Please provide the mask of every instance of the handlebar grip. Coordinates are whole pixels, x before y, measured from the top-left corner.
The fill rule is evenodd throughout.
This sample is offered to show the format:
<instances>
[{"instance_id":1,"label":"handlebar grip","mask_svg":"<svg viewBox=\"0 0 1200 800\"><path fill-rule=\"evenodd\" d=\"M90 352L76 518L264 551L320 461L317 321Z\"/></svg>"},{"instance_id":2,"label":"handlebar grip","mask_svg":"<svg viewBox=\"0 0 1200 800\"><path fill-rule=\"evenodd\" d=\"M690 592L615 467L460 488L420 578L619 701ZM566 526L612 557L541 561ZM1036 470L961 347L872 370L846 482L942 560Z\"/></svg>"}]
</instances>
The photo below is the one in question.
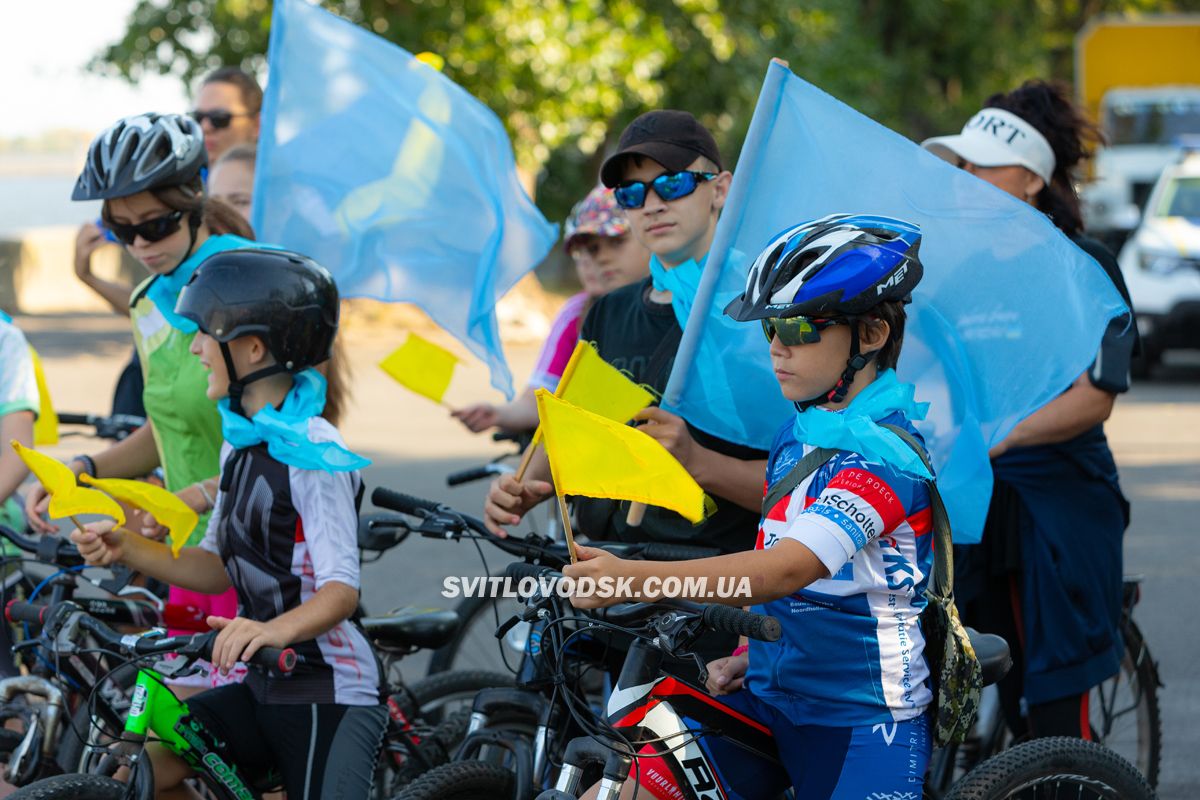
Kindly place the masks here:
<instances>
[{"instance_id":1,"label":"handlebar grip","mask_svg":"<svg viewBox=\"0 0 1200 800\"><path fill-rule=\"evenodd\" d=\"M30 603L18 600L8 602L5 612L6 618L11 622L17 622L44 625L45 617L50 606Z\"/></svg>"},{"instance_id":2,"label":"handlebar grip","mask_svg":"<svg viewBox=\"0 0 1200 800\"><path fill-rule=\"evenodd\" d=\"M447 485L452 487L468 483L487 478L495 473L495 469L490 465L485 465L462 470L452 473L446 477L446 481Z\"/></svg>"},{"instance_id":3,"label":"handlebar grip","mask_svg":"<svg viewBox=\"0 0 1200 800\"><path fill-rule=\"evenodd\" d=\"M300 658L292 648L279 648L264 646L251 658L251 663L271 670L280 675L290 674L298 664Z\"/></svg>"},{"instance_id":4,"label":"handlebar grip","mask_svg":"<svg viewBox=\"0 0 1200 800\"><path fill-rule=\"evenodd\" d=\"M417 516L421 516L420 511L436 512L440 510L440 504L382 487L378 487L372 492L371 499L376 506L401 513Z\"/></svg>"},{"instance_id":5,"label":"handlebar grip","mask_svg":"<svg viewBox=\"0 0 1200 800\"><path fill-rule=\"evenodd\" d=\"M710 605L705 607L702 616L703 622L712 629L767 642L777 641L781 636L781 625L776 618L742 610L730 606Z\"/></svg>"},{"instance_id":6,"label":"handlebar grip","mask_svg":"<svg viewBox=\"0 0 1200 800\"><path fill-rule=\"evenodd\" d=\"M536 579L543 577L561 577L560 573L548 567L531 564L524 562L513 562L508 565L505 570L505 575L516 582L528 577Z\"/></svg>"},{"instance_id":7,"label":"handlebar grip","mask_svg":"<svg viewBox=\"0 0 1200 800\"><path fill-rule=\"evenodd\" d=\"M665 542L647 542L642 548L642 557L647 560L666 561L680 561L712 557L722 554L718 548L698 546Z\"/></svg>"},{"instance_id":8,"label":"handlebar grip","mask_svg":"<svg viewBox=\"0 0 1200 800\"><path fill-rule=\"evenodd\" d=\"M93 425L101 418L92 414L85 414L62 412L56 414L59 423L69 425Z\"/></svg>"}]
</instances>

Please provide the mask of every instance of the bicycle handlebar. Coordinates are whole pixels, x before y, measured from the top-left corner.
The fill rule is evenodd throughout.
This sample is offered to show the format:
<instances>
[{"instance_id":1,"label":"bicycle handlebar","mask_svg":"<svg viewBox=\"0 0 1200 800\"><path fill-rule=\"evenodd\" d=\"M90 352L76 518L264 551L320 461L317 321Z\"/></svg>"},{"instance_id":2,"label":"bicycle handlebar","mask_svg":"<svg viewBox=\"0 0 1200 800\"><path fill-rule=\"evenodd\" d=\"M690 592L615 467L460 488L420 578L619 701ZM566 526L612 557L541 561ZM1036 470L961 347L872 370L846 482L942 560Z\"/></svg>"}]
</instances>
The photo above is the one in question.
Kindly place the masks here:
<instances>
[{"instance_id":1,"label":"bicycle handlebar","mask_svg":"<svg viewBox=\"0 0 1200 800\"><path fill-rule=\"evenodd\" d=\"M50 535L33 538L26 536L0 524L0 536L10 542L19 549L33 555L38 559L62 567L73 567L83 565L85 561L74 544L59 537Z\"/></svg>"},{"instance_id":2,"label":"bicycle handlebar","mask_svg":"<svg viewBox=\"0 0 1200 800\"><path fill-rule=\"evenodd\" d=\"M79 628L91 634L102 647L132 656L154 656L175 653L211 661L212 648L217 636L217 631L180 636L155 637L119 634L99 620L87 614L76 604L70 601L52 605L40 605L14 600L6 608L6 617L13 622L22 622L45 627L72 614L77 616ZM292 648L261 647L248 662L283 675L291 673L300 660ZM55 624L55 628L61 628L62 624Z\"/></svg>"},{"instance_id":3,"label":"bicycle handlebar","mask_svg":"<svg viewBox=\"0 0 1200 800\"><path fill-rule=\"evenodd\" d=\"M743 610L735 607L713 604L703 604L677 599L664 599L654 603L624 603L593 612L595 616L619 627L629 627L657 614L681 614L698 618L703 625L713 630L750 638L765 642L778 641L782 633L781 624L776 618ZM517 581L527 578L557 580L566 576L550 568L518 562L508 565L505 572L506 576Z\"/></svg>"},{"instance_id":4,"label":"bicycle handlebar","mask_svg":"<svg viewBox=\"0 0 1200 800\"><path fill-rule=\"evenodd\" d=\"M453 487L483 479L510 471L505 467L495 464L488 464L462 470L449 474L446 478L447 485Z\"/></svg>"},{"instance_id":5,"label":"bicycle handlebar","mask_svg":"<svg viewBox=\"0 0 1200 800\"><path fill-rule=\"evenodd\" d=\"M372 491L371 500L377 506L396 512L418 517L423 517L430 513L437 513L445 508L437 503L383 487L378 487Z\"/></svg>"}]
</instances>

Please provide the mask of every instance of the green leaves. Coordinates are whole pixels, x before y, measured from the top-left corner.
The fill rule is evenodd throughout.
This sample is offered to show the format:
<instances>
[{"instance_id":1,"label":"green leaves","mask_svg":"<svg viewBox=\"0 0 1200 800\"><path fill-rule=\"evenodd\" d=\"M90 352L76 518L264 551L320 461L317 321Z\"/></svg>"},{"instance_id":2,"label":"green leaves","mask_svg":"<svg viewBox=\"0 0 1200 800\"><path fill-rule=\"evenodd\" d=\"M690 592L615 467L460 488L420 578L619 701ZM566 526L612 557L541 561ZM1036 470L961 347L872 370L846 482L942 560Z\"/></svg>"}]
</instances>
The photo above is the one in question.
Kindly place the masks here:
<instances>
[{"instance_id":1,"label":"green leaves","mask_svg":"<svg viewBox=\"0 0 1200 800\"><path fill-rule=\"evenodd\" d=\"M1095 13L1178 11L1200 7L1195 0L888 0L572 0L324 0L320 5L414 52L430 50L446 59L445 73L494 110L508 127L521 169L539 177L538 203L550 218L560 218L595 183L603 149L636 114L654 107L688 108L713 130L728 164L734 164L770 57L783 57L798 74L879 121L915 138L957 130L988 96L1036 75L1070 80L1073 34ZM144 73L174 74L189 83L216 66L234 64L264 75L271 9L270 0L139 0L124 36L97 56L92 67L136 81Z\"/></svg>"}]
</instances>

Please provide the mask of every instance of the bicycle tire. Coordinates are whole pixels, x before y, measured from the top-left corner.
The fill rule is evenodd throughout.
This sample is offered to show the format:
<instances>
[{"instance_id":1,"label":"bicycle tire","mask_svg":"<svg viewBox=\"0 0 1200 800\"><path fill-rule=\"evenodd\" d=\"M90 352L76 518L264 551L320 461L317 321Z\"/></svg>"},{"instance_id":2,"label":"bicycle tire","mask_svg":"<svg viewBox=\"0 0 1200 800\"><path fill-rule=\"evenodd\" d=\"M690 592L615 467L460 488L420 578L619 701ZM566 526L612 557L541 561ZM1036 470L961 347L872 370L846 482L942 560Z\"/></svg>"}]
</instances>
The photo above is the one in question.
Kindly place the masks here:
<instances>
[{"instance_id":1,"label":"bicycle tire","mask_svg":"<svg viewBox=\"0 0 1200 800\"><path fill-rule=\"evenodd\" d=\"M1132 619L1126 618L1122 621L1121 630L1125 648L1118 674L1094 688L1089 694L1089 714L1094 738L1130 762L1141 772L1151 787L1157 787L1161 767L1162 725L1157 690L1161 684L1155 662L1140 630ZM1131 743L1128 738L1114 735L1114 721L1107 717L1116 702L1116 696L1122 680L1131 689L1135 706L1117 712L1117 717L1131 712L1135 713L1134 730L1136 741Z\"/></svg>"},{"instance_id":2,"label":"bicycle tire","mask_svg":"<svg viewBox=\"0 0 1200 800\"><path fill-rule=\"evenodd\" d=\"M514 681L512 675L482 670L455 670L425 677L409 684L407 688L415 701L421 717L429 722L436 723L443 719L447 710L456 710L452 704L466 700L468 706L481 689L512 686Z\"/></svg>"},{"instance_id":3,"label":"bicycle tire","mask_svg":"<svg viewBox=\"0 0 1200 800\"><path fill-rule=\"evenodd\" d=\"M30 784L17 790L9 796L9 800L122 800L127 788L125 784L107 777L79 774L67 774L47 778Z\"/></svg>"},{"instance_id":4,"label":"bicycle tire","mask_svg":"<svg viewBox=\"0 0 1200 800\"><path fill-rule=\"evenodd\" d=\"M1052 737L1030 741L1011 748L981 763L953 786L944 800L1048 800L1069 797L1073 800L1155 800L1155 792L1133 765L1114 752L1097 743L1069 737Z\"/></svg>"},{"instance_id":5,"label":"bicycle tire","mask_svg":"<svg viewBox=\"0 0 1200 800\"><path fill-rule=\"evenodd\" d=\"M395 800L505 800L512 797L515 787L515 777L511 771L498 765L474 761L465 761L446 764L428 771L409 784L396 796Z\"/></svg>"},{"instance_id":6,"label":"bicycle tire","mask_svg":"<svg viewBox=\"0 0 1200 800\"><path fill-rule=\"evenodd\" d=\"M473 596L464 598L455 608L460 620L459 630L449 642L432 653L427 671L428 677L452 670L471 669L483 669L513 673L518 668L522 654L511 648L507 651L501 651L502 644L494 636L496 626L525 609L517 599L507 599L508 607L500 605L501 598L481 597Z\"/></svg>"}]
</instances>

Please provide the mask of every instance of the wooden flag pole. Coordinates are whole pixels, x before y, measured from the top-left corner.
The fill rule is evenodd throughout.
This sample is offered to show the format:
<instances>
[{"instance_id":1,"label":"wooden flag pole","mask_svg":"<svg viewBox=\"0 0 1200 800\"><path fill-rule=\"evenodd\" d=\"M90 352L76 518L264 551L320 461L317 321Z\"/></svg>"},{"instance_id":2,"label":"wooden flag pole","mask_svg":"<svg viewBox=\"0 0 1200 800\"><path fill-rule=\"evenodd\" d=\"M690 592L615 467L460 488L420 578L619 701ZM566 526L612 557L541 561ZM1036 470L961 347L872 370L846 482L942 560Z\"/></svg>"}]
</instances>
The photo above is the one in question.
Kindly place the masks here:
<instances>
[{"instance_id":1,"label":"wooden flag pole","mask_svg":"<svg viewBox=\"0 0 1200 800\"><path fill-rule=\"evenodd\" d=\"M528 468L534 455L539 447L539 442L536 438L527 446L525 451L514 475L515 479L520 482Z\"/></svg>"},{"instance_id":2,"label":"wooden flag pole","mask_svg":"<svg viewBox=\"0 0 1200 800\"><path fill-rule=\"evenodd\" d=\"M646 504L641 502L632 501L628 510L626 520L626 524L630 527L637 527L641 525L647 508Z\"/></svg>"},{"instance_id":3,"label":"wooden flag pole","mask_svg":"<svg viewBox=\"0 0 1200 800\"><path fill-rule=\"evenodd\" d=\"M556 493L558 503L560 511L571 564L577 563L577 555L573 532L569 517L569 511L566 502L565 497L561 494Z\"/></svg>"}]
</instances>

